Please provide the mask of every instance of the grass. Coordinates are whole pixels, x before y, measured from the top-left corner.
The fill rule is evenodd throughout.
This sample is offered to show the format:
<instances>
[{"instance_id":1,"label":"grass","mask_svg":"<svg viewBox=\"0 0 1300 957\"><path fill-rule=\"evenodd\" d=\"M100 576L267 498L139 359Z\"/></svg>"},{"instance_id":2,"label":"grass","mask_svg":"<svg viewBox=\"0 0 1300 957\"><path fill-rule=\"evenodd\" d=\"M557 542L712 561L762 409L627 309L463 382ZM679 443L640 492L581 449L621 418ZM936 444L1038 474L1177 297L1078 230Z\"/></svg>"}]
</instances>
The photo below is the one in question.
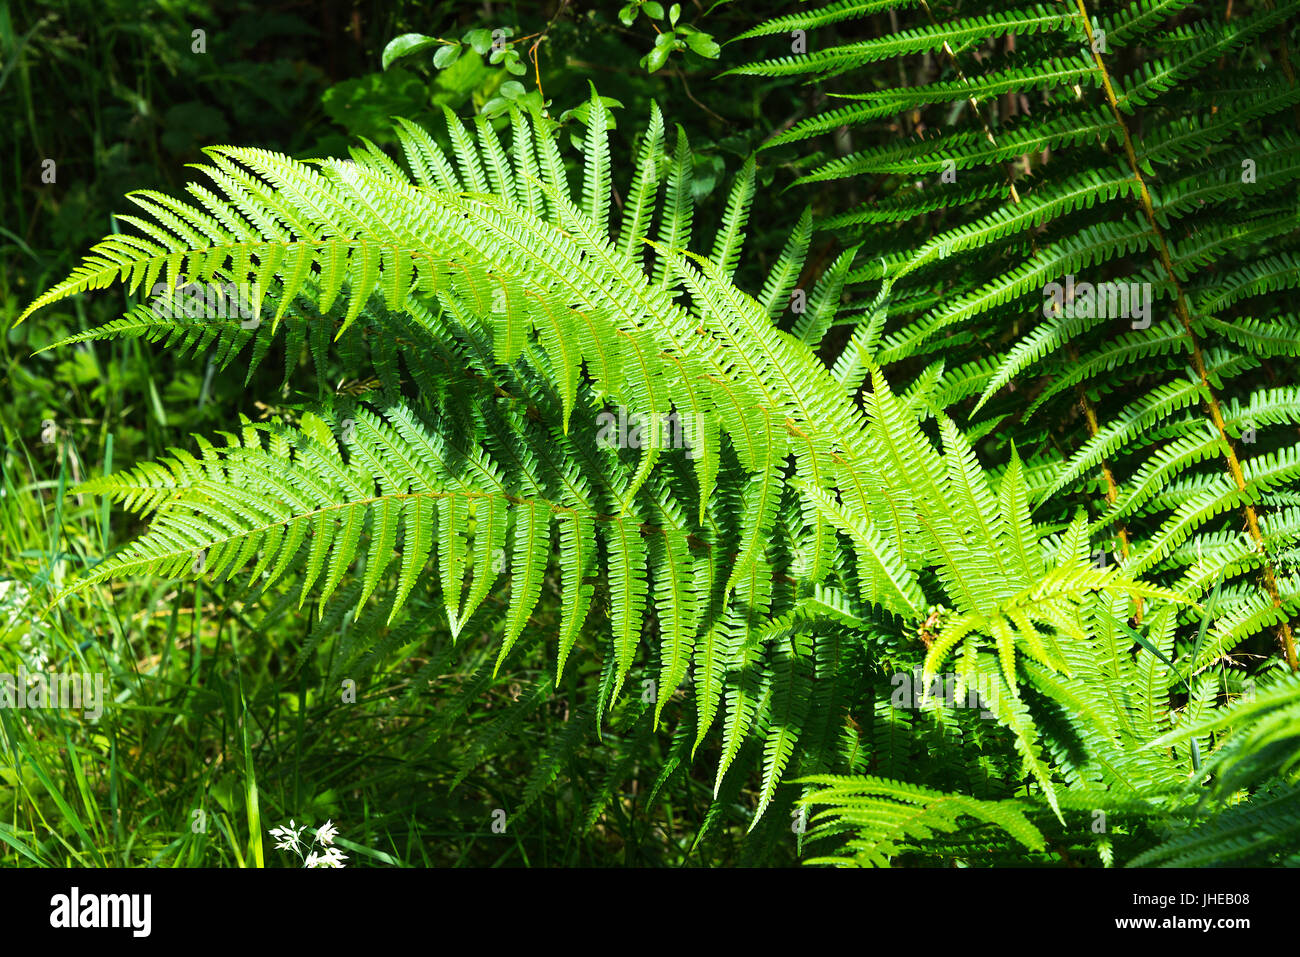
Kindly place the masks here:
<instances>
[{"instance_id":1,"label":"grass","mask_svg":"<svg viewBox=\"0 0 1300 957\"><path fill-rule=\"evenodd\" d=\"M111 462L112 432L95 448L79 450L67 435L53 448L29 445L5 422L10 461L0 499L0 559L9 598L0 617L0 674L37 664L22 638L36 634L54 672L104 673L112 702L96 724L74 711L0 708L0 864L7 866L292 866L294 858L265 842L265 831L292 818L316 826L332 818L355 866L437 866L684 865L721 862L736 853L741 818L718 829L715 842L693 853L691 844L709 806L709 777L679 775L666 803L647 809L635 761L620 760L619 735L605 733L607 749L586 746L524 816L515 816L524 783L566 730L592 740L590 715L569 706L573 685L548 695L551 653L537 628L527 649L493 681L497 637L487 633L452 649L447 634L421 634L391 655L348 648L347 635L322 637L306 613L226 602L222 584L131 581L88 591L49 608L53 594L121 537L103 503L68 493L74 474L97 472ZM506 812L504 833L493 828L497 808ZM338 676L356 673L354 689Z\"/></svg>"}]
</instances>

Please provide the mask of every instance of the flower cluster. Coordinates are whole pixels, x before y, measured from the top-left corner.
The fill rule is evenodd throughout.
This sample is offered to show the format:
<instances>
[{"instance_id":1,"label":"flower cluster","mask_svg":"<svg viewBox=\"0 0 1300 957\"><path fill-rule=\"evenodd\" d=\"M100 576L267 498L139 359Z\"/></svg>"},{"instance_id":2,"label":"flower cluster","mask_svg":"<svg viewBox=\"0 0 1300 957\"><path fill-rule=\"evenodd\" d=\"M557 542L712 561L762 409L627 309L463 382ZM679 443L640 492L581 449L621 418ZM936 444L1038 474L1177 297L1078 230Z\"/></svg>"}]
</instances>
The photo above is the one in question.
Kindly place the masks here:
<instances>
[{"instance_id":1,"label":"flower cluster","mask_svg":"<svg viewBox=\"0 0 1300 957\"><path fill-rule=\"evenodd\" d=\"M288 825L269 830L270 835L276 839L276 848L280 850L291 850L303 860L303 866L308 868L325 867L339 868L344 867L347 856L332 844L338 832L329 820L316 831L309 841L304 841L303 835L308 829L306 825L297 825L292 818ZM316 844L320 844L320 850L315 849Z\"/></svg>"},{"instance_id":2,"label":"flower cluster","mask_svg":"<svg viewBox=\"0 0 1300 957\"><path fill-rule=\"evenodd\" d=\"M27 608L32 602L31 590L22 582L11 580L0 580L0 636L14 629L20 636L18 642L18 657L27 670L33 673L46 670L50 659L42 646L46 637L46 629Z\"/></svg>"}]
</instances>

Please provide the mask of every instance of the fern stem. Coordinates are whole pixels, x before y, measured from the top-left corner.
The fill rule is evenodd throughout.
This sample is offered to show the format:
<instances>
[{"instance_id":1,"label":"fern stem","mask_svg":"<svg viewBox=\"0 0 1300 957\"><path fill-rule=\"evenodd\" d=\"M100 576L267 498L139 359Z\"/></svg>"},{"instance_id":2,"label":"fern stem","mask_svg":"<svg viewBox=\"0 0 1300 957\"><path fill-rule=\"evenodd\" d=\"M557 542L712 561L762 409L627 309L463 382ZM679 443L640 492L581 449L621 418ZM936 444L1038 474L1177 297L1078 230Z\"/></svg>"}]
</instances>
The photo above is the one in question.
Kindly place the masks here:
<instances>
[{"instance_id":1,"label":"fern stem","mask_svg":"<svg viewBox=\"0 0 1300 957\"><path fill-rule=\"evenodd\" d=\"M1175 307L1189 344L1194 372L1200 378L1207 411L1220 436L1226 462L1239 491L1246 491L1246 483L1243 470L1226 428L1219 403L1209 380L1201 349L1193 328L1190 312L1182 286L1177 277L1165 237L1156 219L1152 198L1138 163L1131 135L1120 111L1109 73L1094 41L1092 26L1084 0L1075 0L1093 57L1098 67L1104 91L1117 127L1122 136L1126 157L1138 188L1142 211L1151 229L1161 263L1176 294ZM1275 607L1280 609L1282 604L1271 559L1267 554L1254 505L1245 504L1244 512L1249 532L1265 557L1263 566L1265 587ZM1287 663L1293 672L1300 671L1290 624L1284 613L1280 632Z\"/></svg>"}]
</instances>

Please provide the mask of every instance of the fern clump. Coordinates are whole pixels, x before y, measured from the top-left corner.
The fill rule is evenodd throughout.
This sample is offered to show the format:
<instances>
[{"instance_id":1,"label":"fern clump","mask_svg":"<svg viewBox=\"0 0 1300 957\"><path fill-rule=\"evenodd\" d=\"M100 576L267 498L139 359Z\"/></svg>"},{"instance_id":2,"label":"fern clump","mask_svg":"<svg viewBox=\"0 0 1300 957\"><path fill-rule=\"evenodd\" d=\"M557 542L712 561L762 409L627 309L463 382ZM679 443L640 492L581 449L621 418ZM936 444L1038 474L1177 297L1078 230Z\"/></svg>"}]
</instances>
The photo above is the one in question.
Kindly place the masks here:
<instances>
[{"instance_id":1,"label":"fern clump","mask_svg":"<svg viewBox=\"0 0 1300 957\"><path fill-rule=\"evenodd\" d=\"M672 742L652 795L708 743L716 816L753 779L748 826L771 841L788 811L807 840L837 842L814 860L837 863L1167 862L1189 856L1207 810L1187 781L1222 767L1227 791L1292 787L1293 760L1263 769L1244 755L1291 749L1289 683L1256 708L1220 706L1216 665L1240 642L1273 627L1294 666L1288 618L1300 590L1262 545L1293 532L1294 446L1243 460L1232 429L1300 422L1300 401L1285 387L1239 402L1230 386L1288 347L1261 295L1292 284L1295 201L1247 187L1206 194L1206 177L1230 167L1229 129L1213 109L1172 118L1188 78L1286 19L1294 4L1253 13L1227 26L1160 26L1184 4L1138 3L1094 24L1086 7L1013 6L940 22L925 5L844 2L774 20L744 37L830 27L897 6L923 18L886 36L749 65L741 74L835 78L891 58L942 50L951 64L932 84L862 94L861 102L800 122L768 143L784 148L845 125L935 103L971 109L963 125L818 164L798 182L958 174L942 191L895 183L892 196L818 221L804 214L760 287L736 285L757 180L755 158L740 167L711 241L699 244L690 143L653 107L632 157L613 156L602 98L587 102L579 163L567 162L550 117L512 108L505 133L480 116L470 129L447 110L445 135L399 120L401 162L367 141L345 158L303 162L257 148L215 147L185 202L151 191L130 197L143 211L25 311L116 282L153 298L192 283L249 290L252 315L195 322L142 301L119 320L63 342L140 336L255 369L283 344L288 379L299 351L367 386L321 397L280 422L257 422L83 485L147 518L147 531L68 587L71 595L123 575L199 576L231 583L240 601L283 603L353 620L352 649L399 648L433 618L459 641L492 623L500 670L523 642L553 642L554 670L517 707L536 708L585 654L601 658L581 726L615 730L629 766L655 732ZM1107 268L1105 279L1154 289L1153 322L1120 331L1079 305L1073 273ZM845 240L788 323L814 226ZM1120 80L1091 39L1101 31L1116 49L1143 40L1170 52ZM1246 115L1267 117L1300 98L1241 67ZM582 741L575 730L541 760L523 800L532 804ZM1046 108L1023 121L980 110L983 98L1041 93ZM962 53L1009 33L1023 41L1005 61L964 65ZM1259 145L1275 184L1291 182L1288 133ZM522 711L511 711L470 750L480 760ZM1230 203L1231 227L1209 226L1201 203ZM1010 387L1042 376L1029 407L1015 409ZM896 678L914 674L925 693L891 702ZM1250 851L1276 857L1291 823ZM1234 244L1250 239L1271 257L1247 262ZM1129 117L1140 108L1154 119L1140 140ZM1065 402L1082 402L1084 426L1058 413ZM1240 514L1248 537L1228 536L1229 514Z\"/></svg>"}]
</instances>

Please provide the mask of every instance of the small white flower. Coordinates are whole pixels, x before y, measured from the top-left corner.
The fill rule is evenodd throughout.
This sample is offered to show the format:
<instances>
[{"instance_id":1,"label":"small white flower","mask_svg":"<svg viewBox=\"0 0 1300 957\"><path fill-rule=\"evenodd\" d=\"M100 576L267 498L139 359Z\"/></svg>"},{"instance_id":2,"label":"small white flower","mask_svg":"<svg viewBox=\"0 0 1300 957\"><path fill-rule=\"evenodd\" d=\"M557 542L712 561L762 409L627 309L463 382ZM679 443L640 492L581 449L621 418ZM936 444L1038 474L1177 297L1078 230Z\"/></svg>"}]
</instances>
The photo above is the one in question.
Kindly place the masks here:
<instances>
[{"instance_id":1,"label":"small white flower","mask_svg":"<svg viewBox=\"0 0 1300 957\"><path fill-rule=\"evenodd\" d=\"M348 857L338 848L331 846L338 834L338 830L330 820L315 830L311 837L304 841L303 834L310 829L305 825L299 826L292 818L288 825L271 829L269 833L277 840L276 849L289 850L297 854L306 868L317 868L322 867L343 868ZM315 849L316 844L320 844L320 849ZM305 851L309 851L304 858Z\"/></svg>"},{"instance_id":2,"label":"small white flower","mask_svg":"<svg viewBox=\"0 0 1300 957\"><path fill-rule=\"evenodd\" d=\"M327 818L327 822L316 831L316 840L324 845L331 845L337 835L337 829L332 824Z\"/></svg>"},{"instance_id":3,"label":"small white flower","mask_svg":"<svg viewBox=\"0 0 1300 957\"><path fill-rule=\"evenodd\" d=\"M348 858L336 847L330 847L320 857L318 866L322 866L336 868L341 868L345 866L344 861Z\"/></svg>"},{"instance_id":4,"label":"small white flower","mask_svg":"<svg viewBox=\"0 0 1300 957\"><path fill-rule=\"evenodd\" d=\"M298 844L305 826L298 826L292 818L288 826L283 826L271 829L269 833L272 837L277 839L276 848L282 850L298 850Z\"/></svg>"}]
</instances>

